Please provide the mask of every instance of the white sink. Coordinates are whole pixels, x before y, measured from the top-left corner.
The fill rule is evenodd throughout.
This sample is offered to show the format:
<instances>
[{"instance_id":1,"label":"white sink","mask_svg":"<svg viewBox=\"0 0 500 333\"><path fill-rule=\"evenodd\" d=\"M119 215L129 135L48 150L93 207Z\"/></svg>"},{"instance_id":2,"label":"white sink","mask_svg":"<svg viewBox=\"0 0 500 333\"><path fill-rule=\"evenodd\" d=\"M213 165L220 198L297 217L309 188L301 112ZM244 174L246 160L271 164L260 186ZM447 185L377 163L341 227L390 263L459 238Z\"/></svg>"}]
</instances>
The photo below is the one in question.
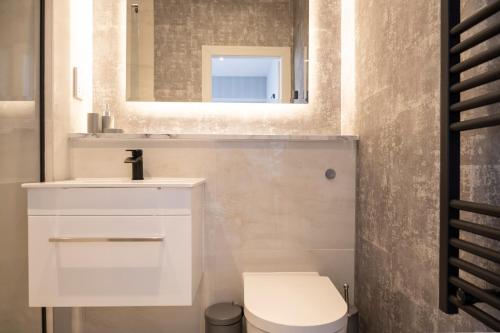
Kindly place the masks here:
<instances>
[{"instance_id":1,"label":"white sink","mask_svg":"<svg viewBox=\"0 0 500 333\"><path fill-rule=\"evenodd\" d=\"M24 188L62 188L60 187L69 188L96 188L103 187L110 188L151 187L193 187L204 183L206 179L200 178L147 178L143 180L132 180L128 178L78 178L73 180L60 181L40 183L32 183L23 185Z\"/></svg>"}]
</instances>

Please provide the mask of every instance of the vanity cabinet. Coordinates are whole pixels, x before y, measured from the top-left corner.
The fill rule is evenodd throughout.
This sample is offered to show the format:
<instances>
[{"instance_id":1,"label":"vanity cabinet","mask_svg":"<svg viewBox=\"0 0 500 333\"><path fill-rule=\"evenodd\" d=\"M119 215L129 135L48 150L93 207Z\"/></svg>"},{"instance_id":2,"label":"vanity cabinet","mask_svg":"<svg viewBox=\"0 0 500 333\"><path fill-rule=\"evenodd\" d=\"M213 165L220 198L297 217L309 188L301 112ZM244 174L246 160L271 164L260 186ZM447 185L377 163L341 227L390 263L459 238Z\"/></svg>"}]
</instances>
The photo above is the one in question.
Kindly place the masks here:
<instances>
[{"instance_id":1,"label":"vanity cabinet","mask_svg":"<svg viewBox=\"0 0 500 333\"><path fill-rule=\"evenodd\" d=\"M188 306L192 304L202 277L202 236L204 183L198 179L186 179L176 182L170 179L146 182L108 181L75 181L24 185L28 190L29 304L33 307L149 306Z\"/></svg>"}]
</instances>

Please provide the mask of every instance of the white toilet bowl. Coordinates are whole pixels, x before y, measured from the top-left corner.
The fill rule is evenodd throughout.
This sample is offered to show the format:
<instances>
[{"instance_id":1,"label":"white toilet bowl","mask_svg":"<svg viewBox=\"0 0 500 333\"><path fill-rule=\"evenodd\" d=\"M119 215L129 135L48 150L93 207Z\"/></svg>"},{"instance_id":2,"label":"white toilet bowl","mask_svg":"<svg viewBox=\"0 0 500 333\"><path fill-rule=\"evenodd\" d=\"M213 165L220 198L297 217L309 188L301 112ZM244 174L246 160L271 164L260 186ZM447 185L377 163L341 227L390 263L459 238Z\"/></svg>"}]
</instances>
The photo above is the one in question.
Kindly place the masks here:
<instances>
[{"instance_id":1,"label":"white toilet bowl","mask_svg":"<svg viewBox=\"0 0 500 333\"><path fill-rule=\"evenodd\" d=\"M244 273L244 311L247 324L247 333L345 333L347 326L347 305L338 291L328 277L322 277L317 273Z\"/></svg>"}]
</instances>

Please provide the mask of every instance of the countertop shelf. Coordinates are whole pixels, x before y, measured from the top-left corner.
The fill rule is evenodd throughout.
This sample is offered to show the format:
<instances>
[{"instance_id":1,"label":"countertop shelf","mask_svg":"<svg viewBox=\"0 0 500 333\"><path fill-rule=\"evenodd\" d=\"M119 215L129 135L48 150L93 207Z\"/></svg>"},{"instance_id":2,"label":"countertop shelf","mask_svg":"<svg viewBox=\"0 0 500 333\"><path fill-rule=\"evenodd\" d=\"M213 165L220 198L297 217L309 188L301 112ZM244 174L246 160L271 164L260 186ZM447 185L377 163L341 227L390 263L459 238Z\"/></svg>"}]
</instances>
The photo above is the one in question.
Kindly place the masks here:
<instances>
[{"instance_id":1,"label":"countertop shelf","mask_svg":"<svg viewBox=\"0 0 500 333\"><path fill-rule=\"evenodd\" d=\"M68 136L71 142L87 141L109 141L164 140L208 141L327 141L350 142L359 140L357 136L335 135L261 135L231 134L171 134L125 133L99 133L95 134L83 133L73 133Z\"/></svg>"}]
</instances>

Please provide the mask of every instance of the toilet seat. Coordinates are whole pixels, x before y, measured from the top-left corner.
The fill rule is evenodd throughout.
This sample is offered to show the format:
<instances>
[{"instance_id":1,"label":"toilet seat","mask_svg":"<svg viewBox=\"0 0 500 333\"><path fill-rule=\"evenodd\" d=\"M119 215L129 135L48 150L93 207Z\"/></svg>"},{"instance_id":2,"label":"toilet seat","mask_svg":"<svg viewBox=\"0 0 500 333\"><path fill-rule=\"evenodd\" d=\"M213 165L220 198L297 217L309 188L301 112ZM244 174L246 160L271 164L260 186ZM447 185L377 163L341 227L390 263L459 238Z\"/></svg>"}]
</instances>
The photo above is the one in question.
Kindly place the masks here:
<instances>
[{"instance_id":1,"label":"toilet seat","mask_svg":"<svg viewBox=\"0 0 500 333\"><path fill-rule=\"evenodd\" d=\"M244 305L245 317L252 325L266 332L279 333L333 333L347 327L347 305L328 277L322 277L317 273L244 273Z\"/></svg>"}]
</instances>

